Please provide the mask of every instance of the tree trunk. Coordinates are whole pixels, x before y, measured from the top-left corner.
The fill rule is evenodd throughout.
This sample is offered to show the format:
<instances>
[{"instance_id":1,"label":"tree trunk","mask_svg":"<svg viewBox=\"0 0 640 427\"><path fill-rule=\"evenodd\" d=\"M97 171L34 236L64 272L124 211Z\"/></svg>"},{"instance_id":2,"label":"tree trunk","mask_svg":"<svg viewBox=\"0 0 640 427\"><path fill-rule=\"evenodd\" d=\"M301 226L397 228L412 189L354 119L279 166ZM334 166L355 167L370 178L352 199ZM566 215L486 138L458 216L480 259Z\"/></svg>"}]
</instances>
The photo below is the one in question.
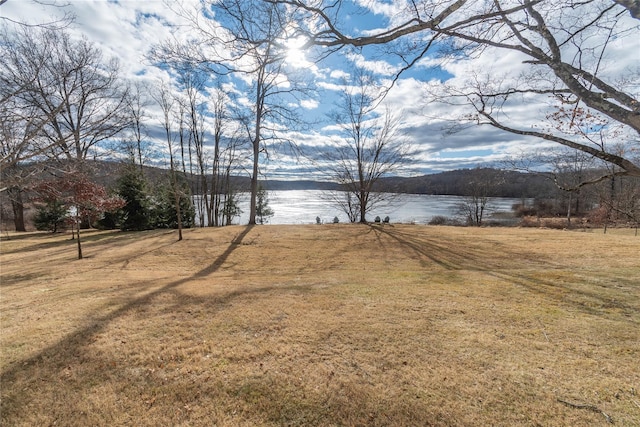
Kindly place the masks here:
<instances>
[{"instance_id":1,"label":"tree trunk","mask_svg":"<svg viewBox=\"0 0 640 427\"><path fill-rule=\"evenodd\" d=\"M208 217L210 212L208 183L206 177L206 172L204 166L201 166L201 182L202 186L201 193L204 200L204 205L202 210ZM201 227L205 227L204 214L201 218ZM210 220L209 216L207 219L207 225Z\"/></svg>"},{"instance_id":2,"label":"tree trunk","mask_svg":"<svg viewBox=\"0 0 640 427\"><path fill-rule=\"evenodd\" d=\"M11 200L12 209L14 217L14 224L16 232L25 232L26 230L24 220L24 206L22 196L22 190L15 187L11 189L10 188L9 192Z\"/></svg>"},{"instance_id":3,"label":"tree trunk","mask_svg":"<svg viewBox=\"0 0 640 427\"><path fill-rule=\"evenodd\" d=\"M211 203L209 215L209 226L218 226L219 222L218 217L219 213L220 199L220 155L219 144L220 136L215 136L214 155L212 165L212 173L211 196Z\"/></svg>"},{"instance_id":4,"label":"tree trunk","mask_svg":"<svg viewBox=\"0 0 640 427\"><path fill-rule=\"evenodd\" d=\"M170 164L171 184L174 197L177 216L178 237L178 241L181 241L183 237L182 234L182 219L181 217L180 194L178 186L173 154L172 149L171 142L168 136L168 145L170 157Z\"/></svg>"},{"instance_id":5,"label":"tree trunk","mask_svg":"<svg viewBox=\"0 0 640 427\"><path fill-rule=\"evenodd\" d=\"M180 196L176 190L174 185L174 193L176 201L177 224L178 228L178 241L179 241L183 240L182 229L181 206L180 205Z\"/></svg>"},{"instance_id":6,"label":"tree trunk","mask_svg":"<svg viewBox=\"0 0 640 427\"><path fill-rule=\"evenodd\" d=\"M174 196L175 202L175 206L177 215L178 237L178 241L181 241L183 239L182 232L182 220L181 216L180 195L177 183L176 171L175 170L173 155L171 148L171 144L169 144L170 158L170 168L172 189Z\"/></svg>"},{"instance_id":7,"label":"tree trunk","mask_svg":"<svg viewBox=\"0 0 640 427\"><path fill-rule=\"evenodd\" d=\"M228 201L231 196L230 168L230 164L226 167L225 175L224 188L223 209L223 225L227 226L231 224L232 217L227 207L229 202Z\"/></svg>"},{"instance_id":8,"label":"tree trunk","mask_svg":"<svg viewBox=\"0 0 640 427\"><path fill-rule=\"evenodd\" d=\"M80 234L80 224L79 217L76 217L75 223L77 228L77 242L78 254L78 258L79 260L83 259Z\"/></svg>"},{"instance_id":9,"label":"tree trunk","mask_svg":"<svg viewBox=\"0 0 640 427\"><path fill-rule=\"evenodd\" d=\"M571 228L571 211L573 200L572 202L572 197L573 193L571 191L569 194L569 199L567 205L568 205L567 212L567 228Z\"/></svg>"},{"instance_id":10,"label":"tree trunk","mask_svg":"<svg viewBox=\"0 0 640 427\"><path fill-rule=\"evenodd\" d=\"M251 180L250 197L250 208L249 225L256 225L256 218L257 206L256 202L258 186L258 171L259 149L259 140L257 137L253 144L254 145L253 152L253 167Z\"/></svg>"},{"instance_id":11,"label":"tree trunk","mask_svg":"<svg viewBox=\"0 0 640 427\"><path fill-rule=\"evenodd\" d=\"M142 160L142 154L141 149L139 144L138 147L138 152L139 160L140 172L143 173L144 173L144 170Z\"/></svg>"},{"instance_id":12,"label":"tree trunk","mask_svg":"<svg viewBox=\"0 0 640 427\"><path fill-rule=\"evenodd\" d=\"M360 203L360 223L366 223L366 210L367 206L366 205L367 203L366 196L365 192L361 190L359 199Z\"/></svg>"}]
</instances>

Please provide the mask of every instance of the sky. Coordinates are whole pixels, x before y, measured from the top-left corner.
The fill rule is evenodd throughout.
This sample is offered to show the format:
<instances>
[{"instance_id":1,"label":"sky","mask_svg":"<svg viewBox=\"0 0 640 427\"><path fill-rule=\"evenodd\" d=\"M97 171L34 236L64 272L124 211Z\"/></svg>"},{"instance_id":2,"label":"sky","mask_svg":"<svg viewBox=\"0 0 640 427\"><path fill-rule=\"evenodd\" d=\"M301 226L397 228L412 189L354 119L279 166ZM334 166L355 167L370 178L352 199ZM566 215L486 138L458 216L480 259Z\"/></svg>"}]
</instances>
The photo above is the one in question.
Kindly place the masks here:
<instances>
[{"instance_id":1,"label":"sky","mask_svg":"<svg viewBox=\"0 0 640 427\"><path fill-rule=\"evenodd\" d=\"M451 126L470 111L467 107L446 102L436 102L432 94L441 92L442 85L454 87L468 83L468 79L474 72L497 79L517 78L525 68L522 57L515 53L488 49L481 56L442 63L435 57L426 57L401 76L390 89L381 106L397 113L401 120L402 135L417 151L412 163L401 174L413 176L463 168L482 166L500 166L504 160L554 145L508 133L486 126L467 126L451 133ZM122 76L131 82L140 81L150 83L175 79L175 75L153 65L146 57L150 47L171 37L184 38L190 34L184 20L162 0L62 0L57 3L65 7L51 7L51 0L41 4L28 0L7 0L0 8L0 19L31 23L51 22L63 13L71 13L76 18L67 30L75 35L84 36L101 48L106 57L113 56L119 58ZM313 80L315 91L297 100L296 108L313 124L303 129L290 130L289 136L303 147L322 147L331 141L335 132L335 124L329 119L342 90L343 78L349 75L354 65L367 69L383 82L391 82L401 65L397 58L372 49L344 50L319 63L311 62L311 53L299 49L294 39L287 59L289 67L303 72ZM344 8L340 23L354 35L363 35L393 25L401 16L398 7L404 1L355 0L359 7L357 14L355 6ZM270 179L290 179L321 178L305 158L293 156L283 151L273 153L262 167L263 176ZM504 110L511 122L525 129L538 125L549 110L549 102L523 98L505 105ZM607 64L611 73L639 66L640 38L627 38L619 43L612 43L608 51ZM149 109L149 138L163 151L164 145L159 124L160 111L152 105ZM239 81L227 80L226 84L239 90L243 87ZM197 3L193 0L181 2L188 7ZM180 2L172 1L173 7Z\"/></svg>"}]
</instances>

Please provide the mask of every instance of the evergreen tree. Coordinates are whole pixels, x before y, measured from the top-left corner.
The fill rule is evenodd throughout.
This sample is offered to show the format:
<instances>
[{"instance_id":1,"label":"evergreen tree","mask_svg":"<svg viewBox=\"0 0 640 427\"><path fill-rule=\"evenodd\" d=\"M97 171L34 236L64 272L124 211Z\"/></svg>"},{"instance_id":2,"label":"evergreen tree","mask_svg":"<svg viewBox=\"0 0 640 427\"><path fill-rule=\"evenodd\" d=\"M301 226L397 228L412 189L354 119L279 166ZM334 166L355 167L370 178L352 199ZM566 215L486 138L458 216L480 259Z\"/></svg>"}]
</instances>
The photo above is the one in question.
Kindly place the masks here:
<instances>
[{"instance_id":1,"label":"evergreen tree","mask_svg":"<svg viewBox=\"0 0 640 427\"><path fill-rule=\"evenodd\" d=\"M152 225L156 228L170 228L174 229L178 227L178 220L175 201L175 194L172 186L170 182L166 181L157 186L153 200L152 215L153 216ZM195 224L195 207L192 202L189 186L185 179L177 176L178 180L177 184L180 197L180 211L183 228L192 228Z\"/></svg>"},{"instance_id":2,"label":"evergreen tree","mask_svg":"<svg viewBox=\"0 0 640 427\"><path fill-rule=\"evenodd\" d=\"M152 228L151 219L150 203L146 180L140 170L133 165L129 165L123 169L122 175L119 178L117 184L117 193L125 200L126 204L120 211L122 216L120 226L121 230L144 230Z\"/></svg>"},{"instance_id":3,"label":"evergreen tree","mask_svg":"<svg viewBox=\"0 0 640 427\"><path fill-rule=\"evenodd\" d=\"M256 215L260 224L264 224L265 220L274 215L274 211L268 206L268 202L269 202L267 193L265 189L261 187L257 191L256 211Z\"/></svg>"},{"instance_id":4,"label":"evergreen tree","mask_svg":"<svg viewBox=\"0 0 640 427\"><path fill-rule=\"evenodd\" d=\"M231 225L233 220L237 216L239 216L244 212L240 209L239 204L238 195L230 188L229 188L224 200L223 211L224 225Z\"/></svg>"},{"instance_id":5,"label":"evergreen tree","mask_svg":"<svg viewBox=\"0 0 640 427\"><path fill-rule=\"evenodd\" d=\"M37 230L55 232L64 225L64 223L67 218L69 213L66 204L60 200L49 200L45 205L38 207L34 219L34 223Z\"/></svg>"}]
</instances>

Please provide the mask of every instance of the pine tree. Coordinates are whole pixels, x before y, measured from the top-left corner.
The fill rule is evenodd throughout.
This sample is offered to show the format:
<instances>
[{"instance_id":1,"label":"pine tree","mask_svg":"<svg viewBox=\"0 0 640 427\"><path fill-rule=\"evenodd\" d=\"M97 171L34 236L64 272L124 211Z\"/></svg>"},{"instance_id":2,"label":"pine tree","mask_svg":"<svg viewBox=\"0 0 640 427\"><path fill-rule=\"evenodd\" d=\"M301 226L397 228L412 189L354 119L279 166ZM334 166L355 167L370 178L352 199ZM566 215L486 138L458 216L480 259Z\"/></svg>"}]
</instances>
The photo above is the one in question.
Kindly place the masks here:
<instances>
[{"instance_id":1,"label":"pine tree","mask_svg":"<svg viewBox=\"0 0 640 427\"><path fill-rule=\"evenodd\" d=\"M268 205L269 202L267 193L265 189L261 187L257 191L256 211L256 215L258 218L260 224L264 224L265 220L274 215L274 212Z\"/></svg>"},{"instance_id":2,"label":"pine tree","mask_svg":"<svg viewBox=\"0 0 640 427\"><path fill-rule=\"evenodd\" d=\"M37 230L45 230L53 233L57 232L60 227L64 225L64 223L68 216L68 208L64 202L59 200L49 200L45 205L38 207L34 219L34 224Z\"/></svg>"},{"instance_id":3,"label":"pine tree","mask_svg":"<svg viewBox=\"0 0 640 427\"><path fill-rule=\"evenodd\" d=\"M174 229L178 227L177 215L174 190L170 182L164 182L156 188L152 212L153 212L153 218L152 225L156 228L170 228ZM195 207L191 200L191 193L188 184L184 178L178 177L178 182L176 183L180 197L179 201L180 205L180 212L183 228L192 228L195 224Z\"/></svg>"},{"instance_id":4,"label":"pine tree","mask_svg":"<svg viewBox=\"0 0 640 427\"><path fill-rule=\"evenodd\" d=\"M121 210L122 218L120 228L125 231L130 230L144 230L152 228L151 219L150 203L146 180L140 170L134 166L131 165L124 168L122 174L119 178L117 184L117 193L125 200L126 204Z\"/></svg>"}]
</instances>

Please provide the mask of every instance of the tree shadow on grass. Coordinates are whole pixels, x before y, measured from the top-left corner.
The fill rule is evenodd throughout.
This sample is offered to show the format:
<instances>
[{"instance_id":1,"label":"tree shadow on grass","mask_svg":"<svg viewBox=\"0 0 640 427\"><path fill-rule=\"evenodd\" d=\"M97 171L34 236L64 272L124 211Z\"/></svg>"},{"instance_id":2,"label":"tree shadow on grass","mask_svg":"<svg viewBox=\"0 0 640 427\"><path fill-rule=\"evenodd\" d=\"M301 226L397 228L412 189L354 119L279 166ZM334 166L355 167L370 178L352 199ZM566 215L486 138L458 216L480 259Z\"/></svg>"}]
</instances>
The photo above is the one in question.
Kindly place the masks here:
<instances>
[{"instance_id":1,"label":"tree shadow on grass","mask_svg":"<svg viewBox=\"0 0 640 427\"><path fill-rule=\"evenodd\" d=\"M522 265L523 269L516 265L506 267L493 260L488 256L477 250L448 247L446 242L438 242L395 229L380 226L370 225L371 229L379 236L384 235L388 236L426 260L433 262L448 270L470 269L483 272L485 274L506 281L523 288L532 293L551 300L560 305L570 305L582 312L593 316L600 317L607 314L605 310L612 309L620 310L623 315L622 319L629 322L640 323L640 319L633 315L638 313L640 307L624 302L630 298L624 291L609 289L601 294L594 291L592 286L585 286L579 289L580 283L557 280L553 279L553 271L559 268L555 266L545 267L545 261L538 259L530 259L530 254L517 254L514 258L537 263L536 271L548 271L548 277L533 276L524 272L525 267L530 265Z\"/></svg>"},{"instance_id":2,"label":"tree shadow on grass","mask_svg":"<svg viewBox=\"0 0 640 427\"><path fill-rule=\"evenodd\" d=\"M106 231L94 230L81 230L81 236L83 249L89 248L94 244L107 239L111 242L116 243L131 240L138 239L143 235L150 233L156 235L162 235L172 233L172 230L127 231L125 232L117 230ZM3 248L2 253L7 254L15 254L28 252L32 252L59 247L70 251L71 256L76 256L76 240L69 231L64 233L42 233L40 238L46 240L23 247L9 250ZM12 240L34 239L34 234L28 234Z\"/></svg>"},{"instance_id":3,"label":"tree shadow on grass","mask_svg":"<svg viewBox=\"0 0 640 427\"><path fill-rule=\"evenodd\" d=\"M126 243L138 240L142 237L149 237L150 234L141 235L140 232L116 232L112 233L104 233L97 235L87 237L83 244L84 251L90 253L82 260L78 260L76 252L76 244L75 240L57 240L53 242L46 242L32 245L27 248L23 248L6 253L11 254L41 251L47 249L46 258L65 257L68 253L69 257L69 262L86 262L85 259L91 259L93 251L99 249L103 251L112 246L121 246ZM14 274L3 273L0 282L0 288L19 288L21 284L39 277L47 276L49 272L44 270L27 273L22 270ZM128 263L147 254L164 247L172 245L174 241L161 246L156 246L144 251L137 252L136 255L126 255L118 259L111 260L112 264L123 264L122 268L125 268ZM173 232L164 230L160 231L154 230L151 235L152 237L163 236ZM106 246L100 246L100 242L108 237L110 245ZM84 271L100 269L102 267L98 266Z\"/></svg>"},{"instance_id":4,"label":"tree shadow on grass","mask_svg":"<svg viewBox=\"0 0 640 427\"><path fill-rule=\"evenodd\" d=\"M533 277L523 273L518 274L514 272L492 271L486 274L509 282L543 298L552 300L560 306L569 305L584 313L598 318L611 316L613 309L621 315L615 315L615 319L640 325L640 304L633 305L632 301L639 302L639 298L632 298L625 290L609 288L601 294L596 292L594 286L575 282L568 282L564 280L553 280L551 273L548 278Z\"/></svg>"},{"instance_id":5,"label":"tree shadow on grass","mask_svg":"<svg viewBox=\"0 0 640 427\"><path fill-rule=\"evenodd\" d=\"M188 277L170 283L141 297L129 300L109 314L92 319L88 325L78 329L55 344L44 349L34 356L12 364L1 376L3 387L3 408L1 418L7 425L22 423L39 408L37 400L54 399L64 401L68 408L57 410L63 413L41 414L41 420L70 425L142 424L151 425L204 425L203 421L190 413L189 407L199 407L200 412L214 410L218 402L226 399L245 400L249 419L262 416L262 423L280 425L399 425L398 420L408 420L404 425L444 425L463 424L447 418L446 410L407 393L388 403L380 402L376 399L374 386L366 382L348 381L323 385L305 383L306 388L301 391L297 384L286 384L294 377L273 371L258 375L237 375L228 380L221 376L208 378L205 372L200 377L188 371L189 359L180 360L172 366L171 377L166 381L157 373L137 372L132 368L149 367L144 361L132 361L130 366L112 366L112 355L96 354L86 350L97 337L115 323L116 329L109 330L110 338L120 340L117 334L117 321L155 321L151 315L178 315L177 321L184 332L183 337L159 336L156 341L179 339L195 341L199 328L207 326L207 315L216 315L236 299L247 295L260 296L273 290L293 289L297 286L262 286L234 288L217 296L205 297L188 295L176 288L192 280L201 280L218 271L227 261L237 247L243 244L252 227L246 227L213 262ZM430 265L437 264L446 269L495 269L486 263L488 257L479 249L455 250L434 238L421 238L410 233L384 229L395 239ZM131 369L131 378L127 384L116 383L116 387L124 387L128 397L138 397L138 402L122 401L109 407L112 412L121 412L131 416L126 423L114 413L98 412L102 419L87 413L85 396L107 392L122 393L121 389L111 389L114 374L121 369ZM501 279L515 281L517 274L500 271ZM532 287L538 283L524 275L521 280ZM73 381L74 370L80 371L80 381ZM128 413L140 415L140 405L144 414L144 420ZM236 419L249 423L240 412ZM127 357L123 356L115 360L128 362ZM20 387L8 387L18 380ZM62 385L63 390L56 390L54 385ZM69 384L64 382L65 375L69 375ZM160 310L150 309L160 304ZM189 320L198 315L200 320ZM231 410L227 407L218 411Z\"/></svg>"},{"instance_id":6,"label":"tree shadow on grass","mask_svg":"<svg viewBox=\"0 0 640 427\"><path fill-rule=\"evenodd\" d=\"M71 241L70 234L68 239L61 239L62 235L63 234L43 233L38 238L46 241L40 241L37 243L22 247L8 250L6 246L7 242L3 242L2 249L2 254L15 254L27 252L31 252L68 245ZM33 234L23 236L19 236L20 238L11 239L12 243L14 241L26 240L35 238Z\"/></svg>"},{"instance_id":7,"label":"tree shadow on grass","mask_svg":"<svg viewBox=\"0 0 640 427\"><path fill-rule=\"evenodd\" d=\"M188 277L169 283L161 288L129 301L115 310L104 316L91 320L88 325L68 335L63 339L28 358L14 362L0 375L0 384L3 384L2 409L1 419L19 419L19 414L27 410L26 405L20 398L20 391L7 392L7 385L16 381L18 377L26 375L32 369L44 373L39 377L30 381L46 381L48 376L53 376L67 365L76 361L72 355L79 353L81 348L90 343L93 337L107 328L110 323L137 308L151 303L156 297L169 292L195 278L201 278L213 273L222 265L254 227L250 225L245 228L231 243L227 249L210 265ZM227 298L232 299L245 292L230 293Z\"/></svg>"},{"instance_id":8,"label":"tree shadow on grass","mask_svg":"<svg viewBox=\"0 0 640 427\"><path fill-rule=\"evenodd\" d=\"M387 403L380 403L373 380L347 378L333 381L333 372L327 376L327 382L319 385L309 381L293 384L301 374L254 369L260 359L253 360L254 354L235 353L242 360L229 362L242 367L225 378L212 362L209 372L192 372L188 356L183 356L190 346L208 335L199 336L201 329L206 328L211 318L218 317L216 326L220 326L226 306L238 304L238 299L248 296L259 298L273 291L284 292L298 290L298 285L263 285L232 288L217 295L203 297L182 292L179 286L195 279L203 280L224 265L237 247L243 244L252 227L246 227L212 263L186 278L174 281L141 297L127 301L111 313L91 320L89 324L27 359L16 362L2 373L1 380L6 386L16 382L19 386L4 387L2 419L6 424L28 424L95 425L224 425L234 418L239 424L294 425L391 425L405 419L404 425L436 425L445 416L427 400L418 400L408 392ZM177 334L156 336L146 333L145 322L158 325L159 319L170 319ZM113 352L102 352L90 345L106 332L113 343ZM118 335L119 322L142 322L136 329L123 336ZM153 341L148 346L158 353L143 354L137 353L135 340ZM267 348L264 360L269 361L276 357L278 349ZM120 397L104 396L106 403L99 407L102 392ZM48 407L46 402L56 400L65 404ZM224 413L221 418L209 417L210 412ZM179 341L171 346L163 346L163 341ZM96 406L95 414L90 409L92 404ZM345 369L357 370L350 364ZM298 350L292 349L292 357ZM321 371L329 369L323 365Z\"/></svg>"},{"instance_id":9,"label":"tree shadow on grass","mask_svg":"<svg viewBox=\"0 0 640 427\"><path fill-rule=\"evenodd\" d=\"M381 236L384 235L389 237L410 250L420 258L423 266L427 266L432 263L434 263L443 268L449 270L457 270L470 267L477 268L479 264L479 260L483 258L481 253L467 248L463 249L459 248L454 249L447 245L447 242L440 242L435 239L426 239L418 235L387 226L373 225L369 225L371 231L375 232L379 242L382 246ZM482 263L486 260L482 259Z\"/></svg>"}]
</instances>

